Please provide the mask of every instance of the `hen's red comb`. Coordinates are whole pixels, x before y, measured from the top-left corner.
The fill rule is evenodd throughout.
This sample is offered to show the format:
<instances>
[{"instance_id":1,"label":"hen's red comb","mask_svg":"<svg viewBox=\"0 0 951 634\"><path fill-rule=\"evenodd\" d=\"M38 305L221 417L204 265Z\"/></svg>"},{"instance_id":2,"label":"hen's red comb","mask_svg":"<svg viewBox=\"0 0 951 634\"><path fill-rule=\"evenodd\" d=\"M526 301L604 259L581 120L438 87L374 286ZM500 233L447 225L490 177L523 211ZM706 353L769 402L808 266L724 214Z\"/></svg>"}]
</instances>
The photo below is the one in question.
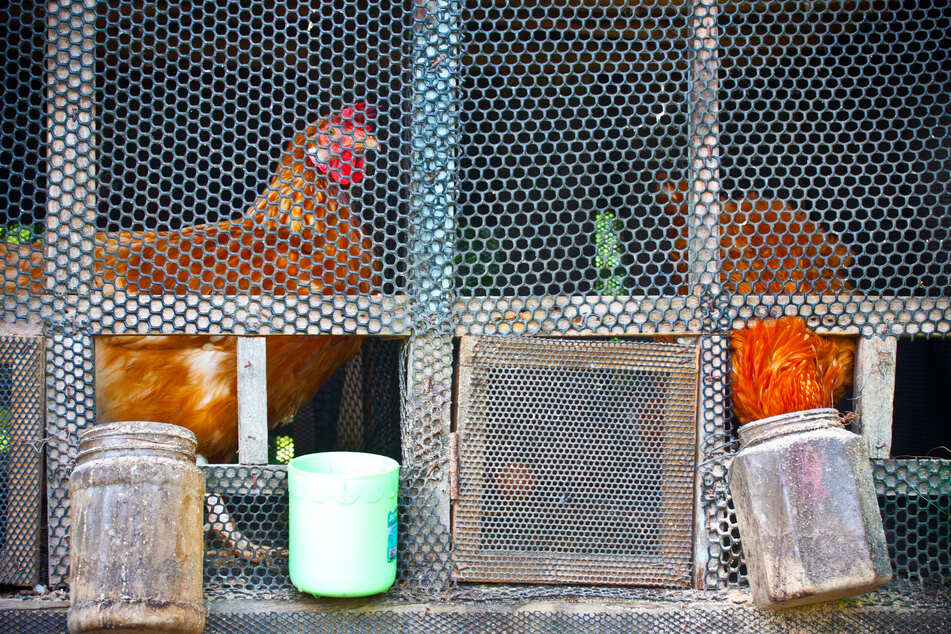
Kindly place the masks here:
<instances>
[{"instance_id":1,"label":"hen's red comb","mask_svg":"<svg viewBox=\"0 0 951 634\"><path fill-rule=\"evenodd\" d=\"M332 181L344 187L361 182L364 177L365 160L360 154L367 148L376 147L376 139L369 134L373 131L373 125L366 120L377 116L377 109L362 101L346 107L319 126L321 133L317 138L317 143L307 157L309 163Z\"/></svg>"}]
</instances>

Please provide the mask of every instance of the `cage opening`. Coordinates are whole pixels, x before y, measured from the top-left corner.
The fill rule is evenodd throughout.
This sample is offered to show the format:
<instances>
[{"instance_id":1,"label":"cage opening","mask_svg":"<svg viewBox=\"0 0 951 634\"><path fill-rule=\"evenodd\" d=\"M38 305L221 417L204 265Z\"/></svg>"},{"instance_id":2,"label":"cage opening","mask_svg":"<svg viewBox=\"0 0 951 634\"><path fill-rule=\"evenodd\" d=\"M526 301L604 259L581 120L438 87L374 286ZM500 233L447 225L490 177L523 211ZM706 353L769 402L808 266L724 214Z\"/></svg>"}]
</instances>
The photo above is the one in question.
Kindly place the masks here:
<instances>
[{"instance_id":1,"label":"cage opening","mask_svg":"<svg viewBox=\"0 0 951 634\"><path fill-rule=\"evenodd\" d=\"M682 586L690 582L684 558L689 559L692 498L685 477L692 469L694 423L689 413L695 405L696 370L691 346L638 342L490 337L461 340L457 368L457 432L459 439L459 494L452 514L458 580L528 583L587 583Z\"/></svg>"},{"instance_id":2,"label":"cage opening","mask_svg":"<svg viewBox=\"0 0 951 634\"><path fill-rule=\"evenodd\" d=\"M941 339L903 339L898 340L896 358L891 455L895 457L927 457L951 460L951 427L948 423L947 395L951 393L951 342Z\"/></svg>"}]
</instances>

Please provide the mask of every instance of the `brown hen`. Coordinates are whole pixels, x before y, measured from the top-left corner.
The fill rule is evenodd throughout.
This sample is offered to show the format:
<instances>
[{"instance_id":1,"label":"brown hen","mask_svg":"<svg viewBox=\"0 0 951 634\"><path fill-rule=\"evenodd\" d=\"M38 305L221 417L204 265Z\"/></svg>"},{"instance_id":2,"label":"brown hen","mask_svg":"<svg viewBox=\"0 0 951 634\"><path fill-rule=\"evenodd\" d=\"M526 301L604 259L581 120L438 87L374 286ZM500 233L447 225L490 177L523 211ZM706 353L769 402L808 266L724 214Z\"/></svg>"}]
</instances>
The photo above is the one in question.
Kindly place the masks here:
<instances>
[{"instance_id":1,"label":"brown hen","mask_svg":"<svg viewBox=\"0 0 951 634\"><path fill-rule=\"evenodd\" d=\"M379 289L381 266L356 216L339 201L342 189L363 179L363 151L377 144L367 120L374 111L359 104L329 119L311 125L288 145L270 185L242 219L164 232L122 232L96 235L94 259L94 286L109 294L119 291L149 294L250 294L369 293ZM173 336L102 336L95 339L97 419L99 423L121 420L153 420L173 423L189 428L197 435L198 451L211 462L227 462L237 449L237 419L236 338L232 336L177 335ZM361 344L361 337L301 336L270 336L266 337L268 420L272 427L289 419L343 363L353 357Z\"/></svg>"},{"instance_id":2,"label":"brown hen","mask_svg":"<svg viewBox=\"0 0 951 634\"><path fill-rule=\"evenodd\" d=\"M804 214L783 201L762 199L756 192L749 192L740 200L722 199L719 219L721 283L725 292L744 294L800 294L837 292L850 290L847 268L852 262L852 256L848 248L832 236L827 234ZM673 221L667 235L675 247L670 255L675 267L675 284L684 285L688 274L688 228L687 181L665 181L662 173L658 201ZM680 293L687 294L687 286L681 286Z\"/></svg>"}]
</instances>

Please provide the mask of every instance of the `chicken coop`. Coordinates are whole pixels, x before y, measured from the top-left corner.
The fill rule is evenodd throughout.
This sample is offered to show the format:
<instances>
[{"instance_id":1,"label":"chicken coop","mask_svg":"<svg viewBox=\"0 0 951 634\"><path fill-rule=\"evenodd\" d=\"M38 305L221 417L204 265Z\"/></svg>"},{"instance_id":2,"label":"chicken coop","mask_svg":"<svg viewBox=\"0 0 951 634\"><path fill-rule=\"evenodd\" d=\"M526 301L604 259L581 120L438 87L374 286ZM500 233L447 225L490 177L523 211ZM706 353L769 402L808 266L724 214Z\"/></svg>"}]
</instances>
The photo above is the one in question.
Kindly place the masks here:
<instances>
[{"instance_id":1,"label":"chicken coop","mask_svg":"<svg viewBox=\"0 0 951 634\"><path fill-rule=\"evenodd\" d=\"M81 430L109 420L162 420L194 428L206 478L204 586L208 632L287 631L948 631L951 627L951 78L951 2L935 0L380 0L51 0L10 2L0 27L5 52L0 131L0 258L3 276L0 358L0 630L22 632L64 632L69 601L70 479ZM763 612L750 604L747 569L726 475L739 446L731 403L730 333L756 319L800 316L816 333L855 345L848 392L837 404L847 426L866 440L895 580L873 593L816 607ZM400 463L397 582L385 595L361 600L323 600L299 593L288 579L287 459L296 455L337 448L394 456ZM225 414L210 415L213 381L221 380Z\"/></svg>"}]
</instances>

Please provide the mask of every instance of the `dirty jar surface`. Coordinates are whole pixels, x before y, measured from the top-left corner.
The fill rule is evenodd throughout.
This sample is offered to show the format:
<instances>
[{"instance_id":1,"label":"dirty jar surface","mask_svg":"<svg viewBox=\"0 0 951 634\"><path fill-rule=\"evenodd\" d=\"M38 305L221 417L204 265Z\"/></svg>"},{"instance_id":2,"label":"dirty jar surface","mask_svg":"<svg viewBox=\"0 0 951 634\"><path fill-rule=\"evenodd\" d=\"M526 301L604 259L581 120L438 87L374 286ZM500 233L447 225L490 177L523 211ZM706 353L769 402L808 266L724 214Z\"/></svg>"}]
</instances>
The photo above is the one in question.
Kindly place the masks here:
<instances>
[{"instance_id":1,"label":"dirty jar surface","mask_svg":"<svg viewBox=\"0 0 951 634\"><path fill-rule=\"evenodd\" d=\"M836 599L866 592L891 581L892 572L868 457L863 438L840 427L836 409L817 409L791 413L751 422L739 428L741 448L733 460L729 478L754 604L760 607L786 607Z\"/></svg>"},{"instance_id":2,"label":"dirty jar surface","mask_svg":"<svg viewBox=\"0 0 951 634\"><path fill-rule=\"evenodd\" d=\"M189 430L169 424L135 421L96 426L81 433L77 461L70 480L71 510L70 603L67 622L70 633L115 631L197 633L203 630L205 617L202 595L202 581L204 476L195 463L195 437Z\"/></svg>"}]
</instances>

